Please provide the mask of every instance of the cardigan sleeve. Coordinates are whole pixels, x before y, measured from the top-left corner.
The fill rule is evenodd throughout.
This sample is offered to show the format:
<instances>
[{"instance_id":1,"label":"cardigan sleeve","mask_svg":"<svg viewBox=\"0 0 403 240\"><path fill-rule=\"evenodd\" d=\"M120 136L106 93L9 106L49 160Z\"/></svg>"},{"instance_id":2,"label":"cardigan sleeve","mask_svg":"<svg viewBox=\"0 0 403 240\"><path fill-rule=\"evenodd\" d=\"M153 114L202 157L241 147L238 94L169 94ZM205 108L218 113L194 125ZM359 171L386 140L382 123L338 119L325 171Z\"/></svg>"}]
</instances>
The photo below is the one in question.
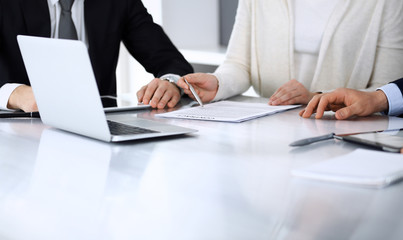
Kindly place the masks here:
<instances>
[{"instance_id":1,"label":"cardigan sleeve","mask_svg":"<svg viewBox=\"0 0 403 240\"><path fill-rule=\"evenodd\" d=\"M368 88L375 88L383 85L385 81L391 81L403 77L403 26L403 1L399 0L389 0L385 2L382 22L377 46L376 57L372 76Z\"/></svg>"},{"instance_id":2,"label":"cardigan sleeve","mask_svg":"<svg viewBox=\"0 0 403 240\"><path fill-rule=\"evenodd\" d=\"M251 26L251 0L240 0L237 11L234 27L230 39L225 60L217 69L214 74L217 78L219 82L219 88L214 100L220 100L243 93L251 86L250 73Z\"/></svg>"}]
</instances>

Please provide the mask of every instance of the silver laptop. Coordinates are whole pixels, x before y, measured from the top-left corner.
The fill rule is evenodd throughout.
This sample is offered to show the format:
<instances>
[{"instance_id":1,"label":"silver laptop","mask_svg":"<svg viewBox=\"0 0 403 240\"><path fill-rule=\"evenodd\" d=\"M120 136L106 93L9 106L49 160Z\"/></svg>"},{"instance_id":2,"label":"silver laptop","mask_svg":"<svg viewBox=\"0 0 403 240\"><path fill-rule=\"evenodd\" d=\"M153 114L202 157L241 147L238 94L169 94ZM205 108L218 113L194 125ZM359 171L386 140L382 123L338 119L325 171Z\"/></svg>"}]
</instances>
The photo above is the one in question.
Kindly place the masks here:
<instances>
[{"instance_id":1,"label":"silver laptop","mask_svg":"<svg viewBox=\"0 0 403 240\"><path fill-rule=\"evenodd\" d=\"M124 116L125 122L120 122L107 120L104 112L88 52L85 44L79 41L23 36L18 36L18 42L29 78L43 123L64 130L108 142L114 142L150 138L191 133L196 130L161 123L140 118Z\"/></svg>"}]
</instances>

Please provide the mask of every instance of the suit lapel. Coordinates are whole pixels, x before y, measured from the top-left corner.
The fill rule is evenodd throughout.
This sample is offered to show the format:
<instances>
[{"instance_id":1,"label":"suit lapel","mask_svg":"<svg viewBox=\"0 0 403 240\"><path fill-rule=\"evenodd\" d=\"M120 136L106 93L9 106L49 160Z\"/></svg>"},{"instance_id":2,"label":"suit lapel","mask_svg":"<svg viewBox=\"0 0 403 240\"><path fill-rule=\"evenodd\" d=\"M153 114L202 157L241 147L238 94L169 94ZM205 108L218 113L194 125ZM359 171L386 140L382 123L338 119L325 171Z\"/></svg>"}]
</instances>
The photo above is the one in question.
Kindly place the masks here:
<instances>
[{"instance_id":1,"label":"suit lapel","mask_svg":"<svg viewBox=\"0 0 403 240\"><path fill-rule=\"evenodd\" d=\"M22 5L25 22L27 29L27 34L35 36L50 37L51 32L50 19L49 8L46 0L24 0Z\"/></svg>"}]
</instances>

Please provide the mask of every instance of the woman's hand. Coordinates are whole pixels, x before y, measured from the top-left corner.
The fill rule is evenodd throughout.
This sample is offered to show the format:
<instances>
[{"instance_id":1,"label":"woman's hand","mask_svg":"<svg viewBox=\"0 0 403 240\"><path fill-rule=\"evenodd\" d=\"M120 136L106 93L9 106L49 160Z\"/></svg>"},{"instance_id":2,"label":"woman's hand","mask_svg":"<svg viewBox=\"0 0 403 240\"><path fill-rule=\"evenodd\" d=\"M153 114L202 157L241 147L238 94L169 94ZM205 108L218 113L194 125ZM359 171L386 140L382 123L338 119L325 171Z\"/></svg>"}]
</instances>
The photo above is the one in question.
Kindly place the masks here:
<instances>
[{"instance_id":1,"label":"woman's hand","mask_svg":"<svg viewBox=\"0 0 403 240\"><path fill-rule=\"evenodd\" d=\"M270 105L283 105L302 104L306 104L318 93L313 93L308 91L301 83L294 79L293 79L284 84L270 97L269 102Z\"/></svg>"},{"instance_id":2,"label":"woman's hand","mask_svg":"<svg viewBox=\"0 0 403 240\"><path fill-rule=\"evenodd\" d=\"M204 102L209 102L213 100L217 93L218 89L218 80L214 75L205 73L193 73L195 74L190 74L183 77L178 81L177 85L183 89L186 94L190 97L195 100L195 99L189 88L189 87L185 82L183 78L187 78L186 79L193 87L196 92L199 96L203 103Z\"/></svg>"}]
</instances>

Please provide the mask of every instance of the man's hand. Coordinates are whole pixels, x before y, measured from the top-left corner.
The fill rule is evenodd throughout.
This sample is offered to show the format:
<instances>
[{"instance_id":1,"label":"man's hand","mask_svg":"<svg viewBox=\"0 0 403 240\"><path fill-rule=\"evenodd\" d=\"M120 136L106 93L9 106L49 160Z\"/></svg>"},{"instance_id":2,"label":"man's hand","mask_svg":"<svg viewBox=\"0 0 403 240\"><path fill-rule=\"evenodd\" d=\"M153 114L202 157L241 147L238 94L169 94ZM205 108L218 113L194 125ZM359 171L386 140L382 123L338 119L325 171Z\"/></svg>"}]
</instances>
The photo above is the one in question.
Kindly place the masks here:
<instances>
[{"instance_id":1,"label":"man's hand","mask_svg":"<svg viewBox=\"0 0 403 240\"><path fill-rule=\"evenodd\" d=\"M174 107L178 103L180 99L180 91L176 85L166 80L162 80L157 77L148 84L142 87L137 93L138 102L142 102L142 103L151 105L152 108L156 108L161 109L165 108L166 106L170 108Z\"/></svg>"},{"instance_id":2,"label":"man's hand","mask_svg":"<svg viewBox=\"0 0 403 240\"><path fill-rule=\"evenodd\" d=\"M25 112L34 112L38 111L38 109L34 95L31 87L26 85L21 85L14 90L10 96L9 99L8 103L7 108L12 109L20 109L24 111Z\"/></svg>"},{"instance_id":3,"label":"man's hand","mask_svg":"<svg viewBox=\"0 0 403 240\"><path fill-rule=\"evenodd\" d=\"M307 104L312 98L312 97L318 93L315 93L309 92L301 83L294 79L293 79L284 84L270 97L269 102L270 105L282 105L303 104Z\"/></svg>"},{"instance_id":4,"label":"man's hand","mask_svg":"<svg viewBox=\"0 0 403 240\"><path fill-rule=\"evenodd\" d=\"M195 74L191 74L184 76L188 82L192 85L194 89L199 96L202 102L209 102L213 100L217 93L218 89L218 80L214 75L205 73L193 73ZM181 78L177 83L179 87L181 87L188 96L195 100L195 99L189 88L189 87L185 82L183 78Z\"/></svg>"},{"instance_id":5,"label":"man's hand","mask_svg":"<svg viewBox=\"0 0 403 240\"><path fill-rule=\"evenodd\" d=\"M299 113L303 118L309 118L312 114L316 112L315 118L319 119L323 117L324 111L328 111L330 110L335 112L335 117L340 120L348 118L352 116L366 116L376 112L385 111L388 109L388 101L386 95L380 90L373 92L366 92L344 88L340 88L330 93L322 94L315 96L309 103L306 108Z\"/></svg>"}]
</instances>

